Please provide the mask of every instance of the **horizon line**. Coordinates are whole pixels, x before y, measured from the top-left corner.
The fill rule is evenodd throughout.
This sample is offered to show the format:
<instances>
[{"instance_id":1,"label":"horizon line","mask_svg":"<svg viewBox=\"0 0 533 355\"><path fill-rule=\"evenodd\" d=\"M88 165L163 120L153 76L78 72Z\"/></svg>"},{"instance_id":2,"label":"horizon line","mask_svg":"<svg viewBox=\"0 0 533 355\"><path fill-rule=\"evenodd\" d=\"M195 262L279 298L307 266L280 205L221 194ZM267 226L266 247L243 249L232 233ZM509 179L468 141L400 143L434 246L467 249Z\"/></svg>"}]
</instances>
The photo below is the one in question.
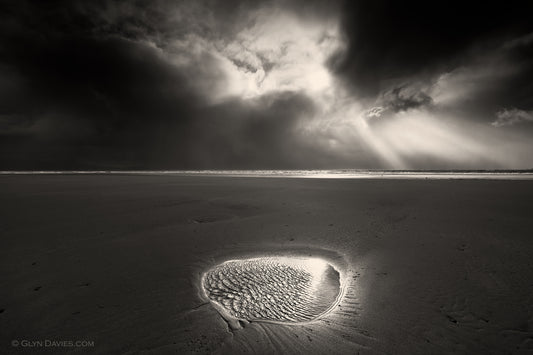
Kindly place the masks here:
<instances>
[{"instance_id":1,"label":"horizon line","mask_svg":"<svg viewBox=\"0 0 533 355\"><path fill-rule=\"evenodd\" d=\"M533 169L470 169L450 169L446 170L436 169L427 170L387 169L247 169L234 170L228 169L203 169L201 170L8 170L0 171L0 175L102 175L165 175L188 176L250 177L287 178L362 179L475 179L508 180L533 180Z\"/></svg>"}]
</instances>

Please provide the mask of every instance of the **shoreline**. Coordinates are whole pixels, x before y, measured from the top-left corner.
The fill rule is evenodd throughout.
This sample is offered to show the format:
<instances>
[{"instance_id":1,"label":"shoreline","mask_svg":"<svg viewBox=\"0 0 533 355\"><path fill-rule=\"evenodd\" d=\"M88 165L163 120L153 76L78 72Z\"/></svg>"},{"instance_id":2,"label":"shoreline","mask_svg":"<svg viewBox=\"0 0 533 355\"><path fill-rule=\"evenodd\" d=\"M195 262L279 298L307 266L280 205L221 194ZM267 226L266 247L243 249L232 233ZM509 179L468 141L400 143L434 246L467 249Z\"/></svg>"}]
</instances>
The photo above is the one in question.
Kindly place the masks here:
<instances>
[{"instance_id":1,"label":"shoreline","mask_svg":"<svg viewBox=\"0 0 533 355\"><path fill-rule=\"evenodd\" d=\"M379 170L366 170L341 169L337 170L215 170L199 170L165 171L156 170L152 171L37 171L0 171L0 176L51 175L85 175L144 176L206 177L279 178L302 179L388 179L395 180L402 179L411 180L415 179L448 180L533 180L533 171L527 170L479 171L475 170L469 171L439 171Z\"/></svg>"}]
</instances>

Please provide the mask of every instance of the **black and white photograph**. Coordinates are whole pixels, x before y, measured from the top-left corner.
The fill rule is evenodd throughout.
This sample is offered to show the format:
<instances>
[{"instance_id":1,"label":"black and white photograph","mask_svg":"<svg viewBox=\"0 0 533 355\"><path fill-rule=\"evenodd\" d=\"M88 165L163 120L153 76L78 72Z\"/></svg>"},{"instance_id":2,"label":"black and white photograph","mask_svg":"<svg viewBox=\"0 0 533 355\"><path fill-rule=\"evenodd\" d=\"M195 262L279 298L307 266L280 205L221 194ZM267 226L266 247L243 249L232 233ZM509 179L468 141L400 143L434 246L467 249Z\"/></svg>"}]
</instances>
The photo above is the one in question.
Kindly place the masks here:
<instances>
[{"instance_id":1,"label":"black and white photograph","mask_svg":"<svg viewBox=\"0 0 533 355\"><path fill-rule=\"evenodd\" d=\"M0 349L2 354L439 354L533 354L533 2L509 0L501 2L389 0L5 0L0 2Z\"/></svg>"}]
</instances>

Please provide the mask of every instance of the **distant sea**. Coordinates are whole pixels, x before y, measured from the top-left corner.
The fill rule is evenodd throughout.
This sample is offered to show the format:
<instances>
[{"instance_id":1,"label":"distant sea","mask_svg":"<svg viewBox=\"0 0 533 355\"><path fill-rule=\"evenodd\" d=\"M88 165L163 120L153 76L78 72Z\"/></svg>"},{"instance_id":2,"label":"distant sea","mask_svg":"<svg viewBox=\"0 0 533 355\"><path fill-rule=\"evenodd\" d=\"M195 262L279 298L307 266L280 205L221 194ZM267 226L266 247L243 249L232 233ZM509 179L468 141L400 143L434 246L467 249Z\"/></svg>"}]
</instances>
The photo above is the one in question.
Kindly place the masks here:
<instances>
[{"instance_id":1,"label":"distant sea","mask_svg":"<svg viewBox=\"0 0 533 355\"><path fill-rule=\"evenodd\" d=\"M533 179L533 169L523 170L376 170L354 169L334 169L330 170L98 170L60 171L0 171L0 175L108 175L165 175L188 176L217 176L240 177L308 178L369 179L492 179L515 180L528 180Z\"/></svg>"}]
</instances>

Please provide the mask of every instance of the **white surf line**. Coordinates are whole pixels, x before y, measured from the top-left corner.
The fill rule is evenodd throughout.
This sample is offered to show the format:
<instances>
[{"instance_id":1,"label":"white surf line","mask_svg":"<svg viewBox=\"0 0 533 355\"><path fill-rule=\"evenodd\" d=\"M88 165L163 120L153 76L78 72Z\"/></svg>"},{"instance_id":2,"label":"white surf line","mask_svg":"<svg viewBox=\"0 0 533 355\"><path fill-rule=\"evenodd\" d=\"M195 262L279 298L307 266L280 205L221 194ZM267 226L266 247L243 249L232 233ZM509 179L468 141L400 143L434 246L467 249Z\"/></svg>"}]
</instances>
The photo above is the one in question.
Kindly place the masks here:
<instances>
[{"instance_id":1,"label":"white surf line","mask_svg":"<svg viewBox=\"0 0 533 355\"><path fill-rule=\"evenodd\" d=\"M533 180L533 172L470 172L466 171L462 172L440 172L408 171L403 172L371 170L367 171L333 170L145 170L96 170L92 171L86 170L80 171L0 171L0 175L160 175L193 176L247 177L270 178L301 178L334 179L430 179L434 180L443 179L452 179L505 180Z\"/></svg>"}]
</instances>

